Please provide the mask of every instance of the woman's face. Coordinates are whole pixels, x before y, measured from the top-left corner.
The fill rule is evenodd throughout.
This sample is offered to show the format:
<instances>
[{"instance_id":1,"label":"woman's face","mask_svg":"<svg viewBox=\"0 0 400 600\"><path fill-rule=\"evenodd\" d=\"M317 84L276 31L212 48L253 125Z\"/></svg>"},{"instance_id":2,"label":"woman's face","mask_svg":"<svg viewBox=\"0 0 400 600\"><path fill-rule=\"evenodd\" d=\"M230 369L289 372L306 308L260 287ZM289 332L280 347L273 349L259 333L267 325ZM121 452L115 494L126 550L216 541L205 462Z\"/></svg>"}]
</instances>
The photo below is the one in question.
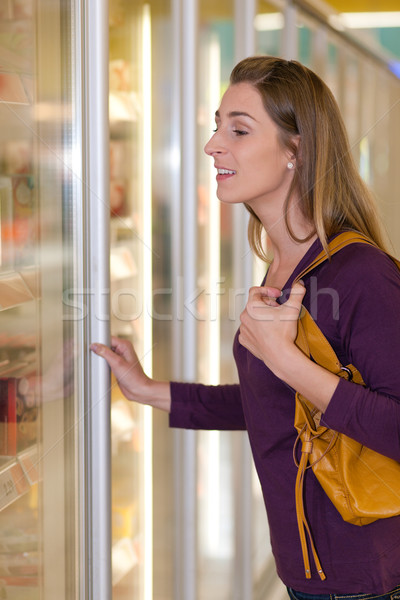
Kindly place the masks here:
<instances>
[{"instance_id":1,"label":"woman's face","mask_svg":"<svg viewBox=\"0 0 400 600\"><path fill-rule=\"evenodd\" d=\"M216 113L216 131L205 147L205 152L214 158L214 164L217 171L217 195L220 200L227 203L247 203L259 215L260 202L264 207L266 202L279 202L283 204L292 181L294 169L288 169L288 161L295 162L289 151L283 148L279 140L279 130L264 108L259 92L250 83L239 83L229 87L223 97L219 109Z\"/></svg>"}]
</instances>

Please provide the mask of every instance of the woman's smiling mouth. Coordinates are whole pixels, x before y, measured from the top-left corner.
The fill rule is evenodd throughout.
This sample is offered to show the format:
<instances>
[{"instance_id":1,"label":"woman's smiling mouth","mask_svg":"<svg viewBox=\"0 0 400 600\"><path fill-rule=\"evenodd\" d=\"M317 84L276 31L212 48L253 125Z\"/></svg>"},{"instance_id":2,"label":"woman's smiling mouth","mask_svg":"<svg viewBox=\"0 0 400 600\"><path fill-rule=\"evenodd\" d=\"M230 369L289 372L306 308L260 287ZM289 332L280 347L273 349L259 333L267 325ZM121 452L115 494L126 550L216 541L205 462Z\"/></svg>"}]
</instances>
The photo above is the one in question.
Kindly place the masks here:
<instances>
[{"instance_id":1,"label":"woman's smiling mouth","mask_svg":"<svg viewBox=\"0 0 400 600\"><path fill-rule=\"evenodd\" d=\"M220 181L231 177L236 174L236 171L224 168L217 168L217 178L216 176L217 181Z\"/></svg>"}]
</instances>

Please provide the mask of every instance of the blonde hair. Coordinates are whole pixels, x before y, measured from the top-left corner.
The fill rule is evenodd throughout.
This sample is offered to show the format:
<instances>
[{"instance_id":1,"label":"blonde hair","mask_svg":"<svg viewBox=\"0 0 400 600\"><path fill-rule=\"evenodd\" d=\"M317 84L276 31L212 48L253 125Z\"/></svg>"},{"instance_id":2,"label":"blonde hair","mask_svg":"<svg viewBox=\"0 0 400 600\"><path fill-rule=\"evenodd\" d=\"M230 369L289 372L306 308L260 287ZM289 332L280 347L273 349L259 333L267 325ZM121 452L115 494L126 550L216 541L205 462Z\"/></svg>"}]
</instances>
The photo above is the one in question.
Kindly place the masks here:
<instances>
[{"instance_id":1,"label":"blonde hair","mask_svg":"<svg viewBox=\"0 0 400 600\"><path fill-rule=\"evenodd\" d=\"M345 127L335 98L324 82L312 71L298 62L267 56L255 56L244 59L235 66L230 77L230 85L246 82L254 86L261 95L265 110L279 128L282 145L298 157L292 185L285 203L285 220L287 229L294 240L301 242L294 234L288 219L288 208L293 190L297 190L303 215L310 222L314 224L315 230L309 237L316 232L325 250L330 237L343 229L353 229L365 235L384 250L384 244L374 198L359 174L353 159ZM262 240L263 224L249 206L250 217L248 233L251 249L263 260L268 260ZM299 144L294 142L299 138Z\"/></svg>"}]
</instances>

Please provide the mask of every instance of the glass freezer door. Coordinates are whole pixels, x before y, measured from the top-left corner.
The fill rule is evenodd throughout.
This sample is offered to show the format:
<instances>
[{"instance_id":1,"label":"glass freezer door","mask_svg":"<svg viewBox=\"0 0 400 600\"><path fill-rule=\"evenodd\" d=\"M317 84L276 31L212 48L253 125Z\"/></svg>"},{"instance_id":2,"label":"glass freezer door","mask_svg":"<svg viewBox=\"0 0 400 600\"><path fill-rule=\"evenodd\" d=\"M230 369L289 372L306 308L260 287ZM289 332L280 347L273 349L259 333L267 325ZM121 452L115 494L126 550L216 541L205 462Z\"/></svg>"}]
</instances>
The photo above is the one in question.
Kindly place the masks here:
<instances>
[{"instance_id":1,"label":"glass freezer door","mask_svg":"<svg viewBox=\"0 0 400 600\"><path fill-rule=\"evenodd\" d=\"M64 119L69 120L70 90L66 90L61 64L62 38L60 3L54 1L50 11L45 2L9 0L0 4L0 340L0 597L8 599L41 599L78 597L76 588L78 553L75 548L75 533L77 529L75 462L77 457L75 380L76 374L76 339L63 321L62 293L64 282L75 267L70 263L69 246L71 240L62 226L66 208L69 142L64 135Z\"/></svg>"},{"instance_id":2,"label":"glass freezer door","mask_svg":"<svg viewBox=\"0 0 400 600\"><path fill-rule=\"evenodd\" d=\"M107 313L100 304L96 313L92 305L103 294L108 301L107 290L99 273L94 284L88 277L96 260L102 261L90 226L95 215L96 234L102 234L96 213L108 215L108 193L103 195L92 176L91 160L101 169L95 137L90 154L90 118L94 117L100 128L98 103L108 104L106 92L86 110L85 100L91 101L97 90L81 90L87 64L87 47L96 36L82 29L83 25L95 23L99 38L104 39L103 31L98 25L104 3L91 4L91 15L83 14L88 8L85 3L38 0L5 0L0 3L0 537L0 597L9 600L33 600L108 599L107 578L110 569L108 560L107 518L101 519L96 512L100 500L106 506L109 470L102 454L108 455L106 428L109 423L108 384L103 393L93 394L99 381L107 382L102 366L90 361L88 348L91 337L106 342L106 336L96 326L93 315L103 322L103 332L110 328ZM100 239L107 254L103 272L108 282L108 237ZM105 425L99 429L96 420L100 412ZM97 61L102 53L90 53ZM96 368L96 378L91 377L91 368Z\"/></svg>"}]
</instances>

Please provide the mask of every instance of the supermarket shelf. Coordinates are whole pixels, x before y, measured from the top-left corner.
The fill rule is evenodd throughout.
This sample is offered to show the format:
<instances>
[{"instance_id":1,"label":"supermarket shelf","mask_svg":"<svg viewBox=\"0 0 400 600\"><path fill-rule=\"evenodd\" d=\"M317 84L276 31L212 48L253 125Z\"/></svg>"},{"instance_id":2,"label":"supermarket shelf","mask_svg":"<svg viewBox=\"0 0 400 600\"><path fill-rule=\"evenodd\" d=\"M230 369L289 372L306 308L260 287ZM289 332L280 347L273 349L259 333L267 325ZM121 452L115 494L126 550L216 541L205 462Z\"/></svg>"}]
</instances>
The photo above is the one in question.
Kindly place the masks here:
<instances>
[{"instance_id":1,"label":"supermarket shelf","mask_svg":"<svg viewBox=\"0 0 400 600\"><path fill-rule=\"evenodd\" d=\"M9 377L17 377L19 378L31 373L35 370L35 366L37 358L36 351L20 353L20 358L12 359L7 358L0 361L0 378Z\"/></svg>"},{"instance_id":2,"label":"supermarket shelf","mask_svg":"<svg viewBox=\"0 0 400 600\"><path fill-rule=\"evenodd\" d=\"M26 493L28 492L31 486L38 482L39 479L37 466L38 462L37 453L37 446L35 445L20 453L15 457L0 457L0 510L2 510L17 500Z\"/></svg>"},{"instance_id":3,"label":"supermarket shelf","mask_svg":"<svg viewBox=\"0 0 400 600\"><path fill-rule=\"evenodd\" d=\"M26 281L19 272L8 272L0 275L0 311L3 311L25 303L35 299L35 295L28 285Z\"/></svg>"},{"instance_id":4,"label":"supermarket shelf","mask_svg":"<svg viewBox=\"0 0 400 600\"><path fill-rule=\"evenodd\" d=\"M110 227L112 239L124 240L131 243L134 243L136 237L140 240L140 230L137 217L135 216L124 216L117 214L112 216L110 223Z\"/></svg>"}]
</instances>

